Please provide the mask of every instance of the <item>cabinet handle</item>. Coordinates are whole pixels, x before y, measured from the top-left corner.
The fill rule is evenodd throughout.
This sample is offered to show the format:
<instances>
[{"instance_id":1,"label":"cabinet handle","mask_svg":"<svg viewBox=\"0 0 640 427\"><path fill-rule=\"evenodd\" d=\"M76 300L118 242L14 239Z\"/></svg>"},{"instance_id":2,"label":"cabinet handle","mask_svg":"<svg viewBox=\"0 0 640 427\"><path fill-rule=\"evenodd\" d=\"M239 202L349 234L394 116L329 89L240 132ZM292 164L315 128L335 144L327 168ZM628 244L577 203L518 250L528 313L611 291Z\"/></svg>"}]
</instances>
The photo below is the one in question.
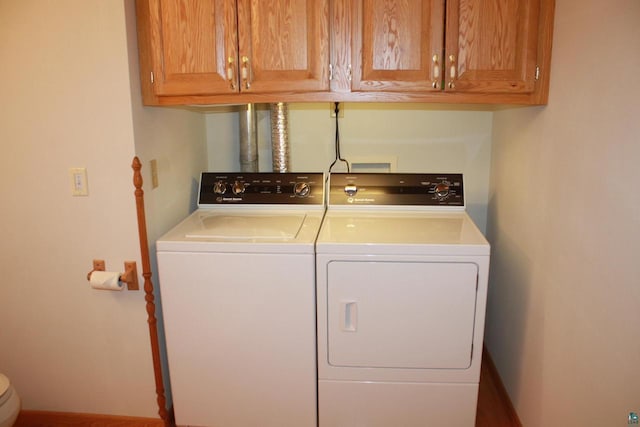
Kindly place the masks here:
<instances>
[{"instance_id":1,"label":"cabinet handle","mask_svg":"<svg viewBox=\"0 0 640 427\"><path fill-rule=\"evenodd\" d=\"M456 59L455 55L451 55L449 56L450 66L450 81L448 82L448 86L450 89L454 89L455 85L454 81L456 78Z\"/></svg>"},{"instance_id":2,"label":"cabinet handle","mask_svg":"<svg viewBox=\"0 0 640 427\"><path fill-rule=\"evenodd\" d=\"M230 86L231 90L236 91L235 76L234 58L230 56L228 59L227 75L227 79L230 84Z\"/></svg>"},{"instance_id":3,"label":"cabinet handle","mask_svg":"<svg viewBox=\"0 0 640 427\"><path fill-rule=\"evenodd\" d=\"M347 68L347 79L350 83L352 80L352 67L350 63Z\"/></svg>"},{"instance_id":4,"label":"cabinet handle","mask_svg":"<svg viewBox=\"0 0 640 427\"><path fill-rule=\"evenodd\" d=\"M251 85L250 78L249 79L250 73L250 64L249 59L246 55L242 57L242 62L241 77L245 87L245 89L249 89Z\"/></svg>"},{"instance_id":5,"label":"cabinet handle","mask_svg":"<svg viewBox=\"0 0 640 427\"><path fill-rule=\"evenodd\" d=\"M432 88L437 89L439 85L440 71L440 69L439 58L437 54L434 54L432 58L433 66L433 75L434 79L432 82Z\"/></svg>"},{"instance_id":6,"label":"cabinet handle","mask_svg":"<svg viewBox=\"0 0 640 427\"><path fill-rule=\"evenodd\" d=\"M333 79L333 65L331 64L329 64L329 81L332 81Z\"/></svg>"}]
</instances>

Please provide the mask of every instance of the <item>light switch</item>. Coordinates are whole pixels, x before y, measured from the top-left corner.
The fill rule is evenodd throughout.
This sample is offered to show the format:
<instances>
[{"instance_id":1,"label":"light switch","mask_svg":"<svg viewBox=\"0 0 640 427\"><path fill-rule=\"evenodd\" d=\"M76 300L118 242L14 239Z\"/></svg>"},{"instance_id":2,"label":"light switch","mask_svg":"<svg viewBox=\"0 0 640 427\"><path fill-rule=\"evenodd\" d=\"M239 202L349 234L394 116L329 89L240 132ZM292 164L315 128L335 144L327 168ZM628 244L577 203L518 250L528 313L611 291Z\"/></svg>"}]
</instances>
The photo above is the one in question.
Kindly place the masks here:
<instances>
[{"instance_id":1,"label":"light switch","mask_svg":"<svg viewBox=\"0 0 640 427\"><path fill-rule=\"evenodd\" d=\"M87 172L85 168L70 168L69 172L71 184L71 192L72 196L88 196Z\"/></svg>"}]
</instances>

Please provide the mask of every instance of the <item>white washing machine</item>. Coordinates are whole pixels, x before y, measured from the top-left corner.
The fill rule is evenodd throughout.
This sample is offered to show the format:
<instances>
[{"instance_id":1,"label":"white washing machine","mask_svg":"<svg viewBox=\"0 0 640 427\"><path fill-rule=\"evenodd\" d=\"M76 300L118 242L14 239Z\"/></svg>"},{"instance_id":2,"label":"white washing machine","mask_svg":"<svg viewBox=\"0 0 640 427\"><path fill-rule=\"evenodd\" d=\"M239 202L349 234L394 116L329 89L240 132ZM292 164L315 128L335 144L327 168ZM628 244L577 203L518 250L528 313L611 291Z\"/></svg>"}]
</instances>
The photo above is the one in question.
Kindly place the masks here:
<instances>
[{"instance_id":1,"label":"white washing machine","mask_svg":"<svg viewBox=\"0 0 640 427\"><path fill-rule=\"evenodd\" d=\"M331 174L327 212L316 245L317 279L319 427L326 427L441 427L474 427L475 421L482 349L490 249L489 244L465 211L462 174Z\"/></svg>"},{"instance_id":2,"label":"white washing machine","mask_svg":"<svg viewBox=\"0 0 640 427\"><path fill-rule=\"evenodd\" d=\"M315 265L314 246L324 213L324 174L271 173L222 174L202 173L198 210L157 241L159 276L173 402L177 425L240 427L315 427L317 423L317 408L315 284Z\"/></svg>"}]
</instances>

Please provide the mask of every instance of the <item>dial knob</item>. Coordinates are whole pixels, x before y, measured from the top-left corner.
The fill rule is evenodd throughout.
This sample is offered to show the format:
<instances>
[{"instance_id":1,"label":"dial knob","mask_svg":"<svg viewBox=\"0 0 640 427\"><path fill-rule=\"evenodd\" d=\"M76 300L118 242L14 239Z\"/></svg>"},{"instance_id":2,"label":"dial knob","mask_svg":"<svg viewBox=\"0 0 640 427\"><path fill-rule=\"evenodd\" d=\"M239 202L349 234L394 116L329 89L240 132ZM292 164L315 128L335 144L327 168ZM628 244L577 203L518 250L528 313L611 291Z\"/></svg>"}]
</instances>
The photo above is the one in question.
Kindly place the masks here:
<instances>
[{"instance_id":1,"label":"dial knob","mask_svg":"<svg viewBox=\"0 0 640 427\"><path fill-rule=\"evenodd\" d=\"M213 192L216 194L225 194L226 190L226 184L225 182L220 180L215 182L213 188Z\"/></svg>"},{"instance_id":2,"label":"dial knob","mask_svg":"<svg viewBox=\"0 0 640 427\"><path fill-rule=\"evenodd\" d=\"M232 191L234 195L240 195L244 193L245 192L245 188L244 184L236 180L232 186Z\"/></svg>"},{"instance_id":3,"label":"dial knob","mask_svg":"<svg viewBox=\"0 0 640 427\"><path fill-rule=\"evenodd\" d=\"M441 197L442 198L446 197L449 193L450 185L448 182L444 181L436 185L435 189L435 193L437 197Z\"/></svg>"},{"instance_id":4,"label":"dial knob","mask_svg":"<svg viewBox=\"0 0 640 427\"><path fill-rule=\"evenodd\" d=\"M349 184L345 186L344 191L349 197L352 197L357 193L358 189L356 185L354 184Z\"/></svg>"},{"instance_id":5,"label":"dial knob","mask_svg":"<svg viewBox=\"0 0 640 427\"><path fill-rule=\"evenodd\" d=\"M294 195L298 197L306 197L310 194L311 190L311 188L309 184L305 182L297 182L294 186Z\"/></svg>"}]
</instances>

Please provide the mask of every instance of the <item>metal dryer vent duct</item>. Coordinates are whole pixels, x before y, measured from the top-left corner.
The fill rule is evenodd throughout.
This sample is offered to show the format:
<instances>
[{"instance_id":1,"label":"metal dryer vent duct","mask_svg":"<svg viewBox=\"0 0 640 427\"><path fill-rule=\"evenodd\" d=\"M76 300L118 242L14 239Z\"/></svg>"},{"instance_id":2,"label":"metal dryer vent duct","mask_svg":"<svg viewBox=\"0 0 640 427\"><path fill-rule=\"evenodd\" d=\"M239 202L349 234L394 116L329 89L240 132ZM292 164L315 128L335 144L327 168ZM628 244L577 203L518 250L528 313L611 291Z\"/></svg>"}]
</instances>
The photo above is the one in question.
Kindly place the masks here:
<instances>
[{"instance_id":1,"label":"metal dryer vent duct","mask_svg":"<svg viewBox=\"0 0 640 427\"><path fill-rule=\"evenodd\" d=\"M256 109L254 104L247 104L245 109L241 109L239 116L240 146L240 162L241 172L258 172L258 157L257 134L257 118Z\"/></svg>"},{"instance_id":2,"label":"metal dryer vent duct","mask_svg":"<svg viewBox=\"0 0 640 427\"><path fill-rule=\"evenodd\" d=\"M289 171L290 153L288 127L288 104L284 103L275 103L270 105L271 121L271 131L273 166L273 171L283 173Z\"/></svg>"}]
</instances>

